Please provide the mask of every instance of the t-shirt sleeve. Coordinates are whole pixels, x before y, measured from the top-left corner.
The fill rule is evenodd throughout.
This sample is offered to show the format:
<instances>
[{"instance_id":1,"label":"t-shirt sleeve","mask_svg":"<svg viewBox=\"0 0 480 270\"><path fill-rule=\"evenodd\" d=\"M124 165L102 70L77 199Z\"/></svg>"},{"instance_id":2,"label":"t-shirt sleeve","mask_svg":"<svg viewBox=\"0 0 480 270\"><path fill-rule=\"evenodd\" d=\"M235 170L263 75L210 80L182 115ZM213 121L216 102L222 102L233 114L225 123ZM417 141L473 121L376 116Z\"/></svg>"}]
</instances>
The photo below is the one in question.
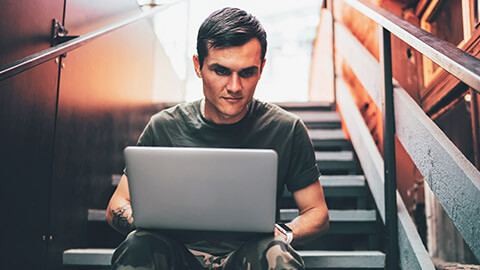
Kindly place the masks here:
<instances>
[{"instance_id":1,"label":"t-shirt sleeve","mask_svg":"<svg viewBox=\"0 0 480 270\"><path fill-rule=\"evenodd\" d=\"M315 153L312 142L308 135L307 128L299 118L295 123L291 154L288 176L286 180L286 185L289 191L292 192L302 189L317 181L320 175L320 172L316 163Z\"/></svg>"},{"instance_id":2,"label":"t-shirt sleeve","mask_svg":"<svg viewBox=\"0 0 480 270\"><path fill-rule=\"evenodd\" d=\"M139 138L137 142L137 146L152 146L154 145L153 140L154 142L153 135L153 122L151 119L144 129Z\"/></svg>"},{"instance_id":3,"label":"t-shirt sleeve","mask_svg":"<svg viewBox=\"0 0 480 270\"><path fill-rule=\"evenodd\" d=\"M153 134L152 121L151 119L144 129L139 138L136 145L139 146L153 146ZM124 174L128 176L128 172L126 166L123 171Z\"/></svg>"}]
</instances>

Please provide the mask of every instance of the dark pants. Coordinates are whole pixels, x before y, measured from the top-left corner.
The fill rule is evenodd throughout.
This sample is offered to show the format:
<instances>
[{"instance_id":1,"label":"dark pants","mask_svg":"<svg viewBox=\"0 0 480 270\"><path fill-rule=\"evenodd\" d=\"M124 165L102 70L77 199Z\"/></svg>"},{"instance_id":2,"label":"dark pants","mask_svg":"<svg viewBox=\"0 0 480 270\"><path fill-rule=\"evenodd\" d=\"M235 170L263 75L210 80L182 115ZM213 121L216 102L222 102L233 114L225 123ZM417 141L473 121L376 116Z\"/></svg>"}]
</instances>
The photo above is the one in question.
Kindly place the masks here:
<instances>
[{"instance_id":1,"label":"dark pants","mask_svg":"<svg viewBox=\"0 0 480 270\"><path fill-rule=\"evenodd\" d=\"M304 269L304 265L302 260L298 253L280 237L268 237L253 239L246 242L238 249L230 253L219 255L213 255L208 253L187 249L186 246L169 237L156 233L141 230L131 232L116 250L112 258L112 269L206 269Z\"/></svg>"}]
</instances>

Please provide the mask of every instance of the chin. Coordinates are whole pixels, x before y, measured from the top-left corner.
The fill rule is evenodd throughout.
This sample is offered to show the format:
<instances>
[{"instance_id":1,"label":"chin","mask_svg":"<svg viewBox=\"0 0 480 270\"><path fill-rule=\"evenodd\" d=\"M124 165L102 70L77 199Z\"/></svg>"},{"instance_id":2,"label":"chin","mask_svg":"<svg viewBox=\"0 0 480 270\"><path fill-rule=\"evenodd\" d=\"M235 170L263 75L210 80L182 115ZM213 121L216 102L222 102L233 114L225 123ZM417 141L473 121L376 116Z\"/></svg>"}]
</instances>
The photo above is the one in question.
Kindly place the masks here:
<instances>
[{"instance_id":1,"label":"chin","mask_svg":"<svg viewBox=\"0 0 480 270\"><path fill-rule=\"evenodd\" d=\"M233 112L227 111L221 113L226 117L231 118L239 117L238 116L243 112L241 111Z\"/></svg>"},{"instance_id":2,"label":"chin","mask_svg":"<svg viewBox=\"0 0 480 270\"><path fill-rule=\"evenodd\" d=\"M220 111L225 117L232 118L236 117L242 114L243 110L244 112L243 108L239 109L231 109L225 108L225 109Z\"/></svg>"}]
</instances>

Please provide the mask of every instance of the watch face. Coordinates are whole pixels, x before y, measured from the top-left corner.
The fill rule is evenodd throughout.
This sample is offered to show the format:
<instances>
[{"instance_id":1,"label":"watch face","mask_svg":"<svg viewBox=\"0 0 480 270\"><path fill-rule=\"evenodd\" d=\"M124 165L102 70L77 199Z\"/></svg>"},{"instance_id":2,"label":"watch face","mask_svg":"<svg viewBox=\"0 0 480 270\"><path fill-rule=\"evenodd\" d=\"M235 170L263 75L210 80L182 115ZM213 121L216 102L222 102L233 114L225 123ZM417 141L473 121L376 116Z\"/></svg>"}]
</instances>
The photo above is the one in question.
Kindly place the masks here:
<instances>
[{"instance_id":1,"label":"watch face","mask_svg":"<svg viewBox=\"0 0 480 270\"><path fill-rule=\"evenodd\" d=\"M282 223L277 224L284 229L284 230L288 232L292 232L292 230L286 225Z\"/></svg>"}]
</instances>

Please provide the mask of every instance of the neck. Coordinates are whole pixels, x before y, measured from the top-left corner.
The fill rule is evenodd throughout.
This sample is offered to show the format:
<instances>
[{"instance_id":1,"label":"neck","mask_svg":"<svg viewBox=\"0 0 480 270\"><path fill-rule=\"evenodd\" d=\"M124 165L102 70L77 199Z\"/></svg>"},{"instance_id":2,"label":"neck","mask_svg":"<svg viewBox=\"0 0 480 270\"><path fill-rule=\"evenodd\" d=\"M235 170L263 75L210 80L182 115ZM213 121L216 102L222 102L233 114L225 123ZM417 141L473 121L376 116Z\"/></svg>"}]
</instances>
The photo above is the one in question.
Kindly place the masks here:
<instances>
[{"instance_id":1,"label":"neck","mask_svg":"<svg viewBox=\"0 0 480 270\"><path fill-rule=\"evenodd\" d=\"M250 104L247 104L247 105L244 111L240 114L235 116L231 116L222 114L223 113L219 111L215 111L219 113L212 112L212 110L216 110L215 106L210 106L206 109L206 102L204 97L201 101L200 106L200 110L202 117L216 124L234 124L238 122L243 119L246 115L248 111ZM207 114L206 112L207 109Z\"/></svg>"}]
</instances>

